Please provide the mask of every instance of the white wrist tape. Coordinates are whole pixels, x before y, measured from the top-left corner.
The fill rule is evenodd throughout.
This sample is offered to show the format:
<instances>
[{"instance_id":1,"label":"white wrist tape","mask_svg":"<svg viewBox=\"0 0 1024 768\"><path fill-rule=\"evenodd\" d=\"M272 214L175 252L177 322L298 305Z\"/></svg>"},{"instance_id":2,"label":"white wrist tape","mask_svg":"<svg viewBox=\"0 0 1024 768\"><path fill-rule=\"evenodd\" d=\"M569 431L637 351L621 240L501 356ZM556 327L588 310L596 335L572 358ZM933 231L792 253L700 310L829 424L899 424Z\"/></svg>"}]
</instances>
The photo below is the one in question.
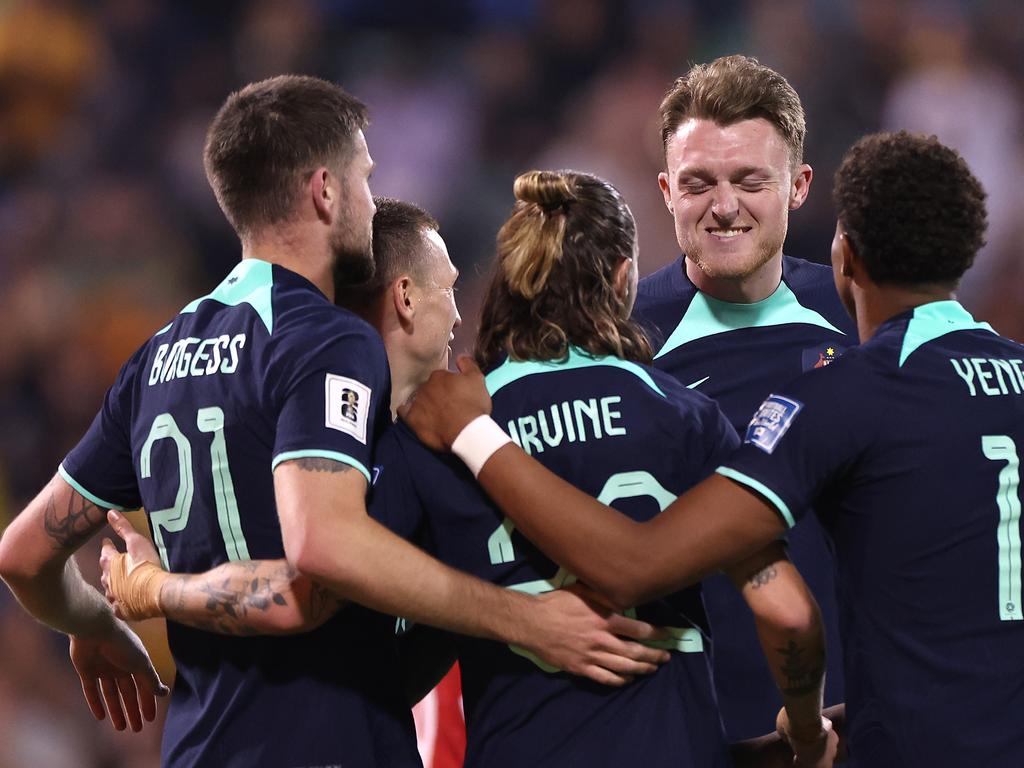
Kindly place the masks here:
<instances>
[{"instance_id":1,"label":"white wrist tape","mask_svg":"<svg viewBox=\"0 0 1024 768\"><path fill-rule=\"evenodd\" d=\"M511 438L506 434L490 416L482 415L477 417L464 427L453 442L451 448L452 452L460 458L476 477L484 465L493 454L507 443L511 442Z\"/></svg>"}]
</instances>

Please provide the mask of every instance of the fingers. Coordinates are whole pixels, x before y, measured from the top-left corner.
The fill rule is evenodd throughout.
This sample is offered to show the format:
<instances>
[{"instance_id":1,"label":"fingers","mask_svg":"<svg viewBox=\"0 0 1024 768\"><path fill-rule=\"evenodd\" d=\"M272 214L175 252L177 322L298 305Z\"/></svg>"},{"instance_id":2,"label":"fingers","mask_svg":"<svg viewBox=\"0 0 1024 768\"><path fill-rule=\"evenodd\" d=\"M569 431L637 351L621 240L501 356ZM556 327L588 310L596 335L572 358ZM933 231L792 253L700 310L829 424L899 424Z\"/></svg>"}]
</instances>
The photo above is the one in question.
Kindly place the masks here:
<instances>
[{"instance_id":1,"label":"fingers","mask_svg":"<svg viewBox=\"0 0 1024 768\"><path fill-rule=\"evenodd\" d=\"M107 677L101 677L99 681L103 700L106 706L107 713L109 714L111 723L115 730L122 731L126 728L126 722L124 713L122 709L117 686L113 680Z\"/></svg>"},{"instance_id":2,"label":"fingers","mask_svg":"<svg viewBox=\"0 0 1024 768\"><path fill-rule=\"evenodd\" d=\"M636 640L663 640L669 638L669 633L665 630L645 622L618 614L614 614L608 617L609 630L616 635Z\"/></svg>"},{"instance_id":3,"label":"fingers","mask_svg":"<svg viewBox=\"0 0 1024 768\"><path fill-rule=\"evenodd\" d=\"M128 536L135 533L134 529L131 525L127 518L115 510L112 509L108 511L107 518L109 524L122 540L126 540Z\"/></svg>"},{"instance_id":4,"label":"fingers","mask_svg":"<svg viewBox=\"0 0 1024 768\"><path fill-rule=\"evenodd\" d=\"M81 683L82 690L88 706L94 717L98 720L103 720L105 717L105 711L100 693L97 685L97 681L93 678L89 678L79 675Z\"/></svg>"},{"instance_id":5,"label":"fingers","mask_svg":"<svg viewBox=\"0 0 1024 768\"><path fill-rule=\"evenodd\" d=\"M613 687L620 687L632 681L632 678L617 674L603 667L595 665L588 665L580 670L580 675L600 684Z\"/></svg>"},{"instance_id":6,"label":"fingers","mask_svg":"<svg viewBox=\"0 0 1024 768\"><path fill-rule=\"evenodd\" d=\"M482 375L483 374L472 356L466 355L459 355L456 361L456 365L461 374L467 374L476 373L474 374Z\"/></svg>"},{"instance_id":7,"label":"fingers","mask_svg":"<svg viewBox=\"0 0 1024 768\"><path fill-rule=\"evenodd\" d=\"M129 726L134 733L142 730L142 718L139 706L139 693L132 675L121 675L116 678L116 685Z\"/></svg>"}]
</instances>

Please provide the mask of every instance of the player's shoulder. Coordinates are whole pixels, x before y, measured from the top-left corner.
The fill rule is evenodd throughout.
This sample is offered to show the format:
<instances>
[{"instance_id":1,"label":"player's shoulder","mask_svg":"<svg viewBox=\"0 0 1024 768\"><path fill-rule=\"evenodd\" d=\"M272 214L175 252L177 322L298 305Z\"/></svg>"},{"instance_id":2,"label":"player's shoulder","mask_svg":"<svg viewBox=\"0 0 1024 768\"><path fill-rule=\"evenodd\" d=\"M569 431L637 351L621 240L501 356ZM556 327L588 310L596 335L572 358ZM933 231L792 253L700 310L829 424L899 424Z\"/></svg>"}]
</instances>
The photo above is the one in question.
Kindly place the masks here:
<instances>
[{"instance_id":1,"label":"player's shoulder","mask_svg":"<svg viewBox=\"0 0 1024 768\"><path fill-rule=\"evenodd\" d=\"M855 327L849 314L843 306L835 287L832 267L785 255L783 255L783 279L801 305L818 312L846 335L855 337Z\"/></svg>"},{"instance_id":2,"label":"player's shoulder","mask_svg":"<svg viewBox=\"0 0 1024 768\"><path fill-rule=\"evenodd\" d=\"M639 281L635 311L642 312L649 308L658 306L666 301L676 303L694 294L696 289L685 276L683 257L679 256L670 263L656 271L644 277Z\"/></svg>"}]
</instances>

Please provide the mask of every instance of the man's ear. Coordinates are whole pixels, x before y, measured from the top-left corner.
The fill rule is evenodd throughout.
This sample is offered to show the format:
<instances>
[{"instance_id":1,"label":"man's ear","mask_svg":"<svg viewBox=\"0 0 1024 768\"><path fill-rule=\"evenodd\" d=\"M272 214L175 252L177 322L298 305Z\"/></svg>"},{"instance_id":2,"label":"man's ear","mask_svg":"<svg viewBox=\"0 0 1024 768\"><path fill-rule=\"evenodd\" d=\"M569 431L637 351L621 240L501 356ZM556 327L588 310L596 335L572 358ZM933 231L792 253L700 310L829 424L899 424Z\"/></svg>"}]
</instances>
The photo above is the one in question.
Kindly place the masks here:
<instances>
[{"instance_id":1,"label":"man's ear","mask_svg":"<svg viewBox=\"0 0 1024 768\"><path fill-rule=\"evenodd\" d=\"M629 283L631 275L632 263L632 259L627 258L623 258L613 271L613 288L617 297L621 300L625 301L629 291Z\"/></svg>"},{"instance_id":2,"label":"man's ear","mask_svg":"<svg viewBox=\"0 0 1024 768\"><path fill-rule=\"evenodd\" d=\"M665 205L669 212L673 214L673 206L668 174L665 170L659 173L658 178L659 187L663 195Z\"/></svg>"},{"instance_id":3,"label":"man's ear","mask_svg":"<svg viewBox=\"0 0 1024 768\"><path fill-rule=\"evenodd\" d=\"M337 180L326 167L322 166L313 171L308 184L308 193L319 220L326 224L330 224L333 220L338 197L336 186Z\"/></svg>"},{"instance_id":4,"label":"man's ear","mask_svg":"<svg viewBox=\"0 0 1024 768\"><path fill-rule=\"evenodd\" d=\"M788 203L789 210L795 210L801 207L804 203L807 197L813 177L813 170L810 165L804 163L796 167L793 174Z\"/></svg>"},{"instance_id":5,"label":"man's ear","mask_svg":"<svg viewBox=\"0 0 1024 768\"><path fill-rule=\"evenodd\" d=\"M412 321L415 315L416 293L414 284L408 275L403 275L392 282L390 290L393 304L396 314L403 325Z\"/></svg>"}]
</instances>

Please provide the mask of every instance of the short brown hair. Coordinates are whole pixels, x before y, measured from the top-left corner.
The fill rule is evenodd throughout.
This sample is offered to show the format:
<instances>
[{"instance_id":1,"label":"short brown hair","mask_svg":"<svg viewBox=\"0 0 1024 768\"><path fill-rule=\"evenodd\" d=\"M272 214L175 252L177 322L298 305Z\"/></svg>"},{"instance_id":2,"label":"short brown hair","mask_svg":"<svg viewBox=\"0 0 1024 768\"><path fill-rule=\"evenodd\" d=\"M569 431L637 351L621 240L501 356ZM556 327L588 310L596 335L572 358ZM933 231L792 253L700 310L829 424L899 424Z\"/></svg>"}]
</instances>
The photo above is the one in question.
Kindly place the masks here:
<instances>
[{"instance_id":1,"label":"short brown hair","mask_svg":"<svg viewBox=\"0 0 1024 768\"><path fill-rule=\"evenodd\" d=\"M716 59L708 64L696 65L675 81L663 99L660 110L663 147L667 150L669 140L684 121L693 118L711 120L724 127L748 119L763 118L775 126L787 145L794 165L802 162L806 129L804 111L798 94L783 76L748 56L733 55Z\"/></svg>"},{"instance_id":2,"label":"short brown hair","mask_svg":"<svg viewBox=\"0 0 1024 768\"><path fill-rule=\"evenodd\" d=\"M328 166L340 173L354 146L355 134L367 126L367 111L365 105L335 84L309 76L283 75L248 85L228 97L209 127L204 152L204 165L208 180L224 213L238 234L243 237L292 216L302 181L320 165Z\"/></svg>"},{"instance_id":3,"label":"short brown hair","mask_svg":"<svg viewBox=\"0 0 1024 768\"><path fill-rule=\"evenodd\" d=\"M495 270L483 304L475 355L482 368L491 367L506 357L516 360L559 360L567 358L571 346L596 356L610 355L649 363L652 357L650 344L640 327L626 317L624 303L614 290L614 272L623 259L633 258L636 239L635 221L621 195L611 184L593 175L571 171L531 171L516 178L514 189L516 200L512 213L498 233Z\"/></svg>"},{"instance_id":4,"label":"short brown hair","mask_svg":"<svg viewBox=\"0 0 1024 768\"><path fill-rule=\"evenodd\" d=\"M365 317L371 314L387 287L402 274L411 274L419 278L423 276L423 266L418 257L418 250L422 247L425 230L439 230L439 225L435 218L422 208L414 204L386 197L373 197L376 208L372 224L372 244L375 267L374 275L366 282L355 284L339 282L336 286L335 303Z\"/></svg>"}]
</instances>

